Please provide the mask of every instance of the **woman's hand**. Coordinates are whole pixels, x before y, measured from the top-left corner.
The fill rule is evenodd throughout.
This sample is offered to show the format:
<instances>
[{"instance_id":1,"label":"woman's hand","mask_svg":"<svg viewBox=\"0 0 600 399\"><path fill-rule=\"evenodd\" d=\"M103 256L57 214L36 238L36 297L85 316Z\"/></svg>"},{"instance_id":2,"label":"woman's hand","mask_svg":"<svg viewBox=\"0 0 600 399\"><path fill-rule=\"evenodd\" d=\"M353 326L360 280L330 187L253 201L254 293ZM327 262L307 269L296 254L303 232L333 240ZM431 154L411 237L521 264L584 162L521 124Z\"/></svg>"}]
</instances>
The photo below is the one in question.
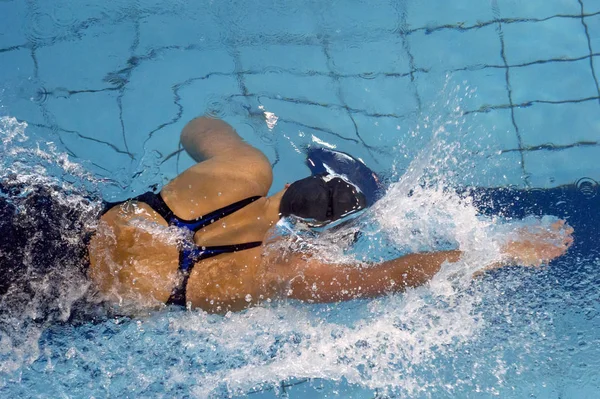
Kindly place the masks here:
<instances>
[{"instance_id":1,"label":"woman's hand","mask_svg":"<svg viewBox=\"0 0 600 399\"><path fill-rule=\"evenodd\" d=\"M516 239L510 241L503 246L502 251L506 258L508 264L515 264L525 266L538 266L548 263L554 259L564 254L573 243L573 239L572 235L574 231L572 227L566 224L564 220L559 220L549 227L541 226L530 226L522 228L518 230Z\"/></svg>"}]
</instances>

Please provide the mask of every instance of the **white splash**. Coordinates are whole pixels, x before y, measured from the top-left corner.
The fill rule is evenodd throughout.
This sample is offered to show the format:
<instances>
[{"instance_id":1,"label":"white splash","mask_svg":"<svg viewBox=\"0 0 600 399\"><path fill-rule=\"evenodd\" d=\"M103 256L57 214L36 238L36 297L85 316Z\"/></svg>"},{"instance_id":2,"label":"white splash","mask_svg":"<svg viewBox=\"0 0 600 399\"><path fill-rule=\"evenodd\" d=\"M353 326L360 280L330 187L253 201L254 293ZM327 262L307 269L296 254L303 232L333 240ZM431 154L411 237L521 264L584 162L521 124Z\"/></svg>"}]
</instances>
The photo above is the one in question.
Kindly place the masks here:
<instances>
[{"instance_id":1,"label":"white splash","mask_svg":"<svg viewBox=\"0 0 600 399\"><path fill-rule=\"evenodd\" d=\"M0 160L0 181L5 189L13 189L21 194L17 197L9 199L17 207L20 217L43 219L44 215L39 215L40 210L29 208L26 202L18 202L22 198L27 198L28 194L40 188L57 204L77 216L61 218L60 216L54 218L53 223L59 223L62 243L75 246L81 245L82 235L94 230L100 204L86 196L86 191L76 184L95 186L99 181L79 165L70 161L67 155L58 151L52 142L40 144L31 141L26 133L27 124L11 117L1 117L0 122L0 138L2 142L3 150ZM29 287L33 293L25 309L15 308L19 296L23 293L13 285L9 286L7 293L0 300L0 334L2 342L2 362L0 362L0 374L13 371L36 360L40 353L38 341L47 324L43 320L48 307L52 308L52 320L66 321L70 316L73 304L84 296L88 291L89 283L71 269L71 275L64 276L51 265L44 265L49 268L41 276L38 272L29 282ZM41 266L33 259L38 257L40 236L39 231L30 231L30 240L22 249L24 270L19 271L24 276L34 275L34 271ZM77 262L68 258L64 263Z\"/></svg>"},{"instance_id":2,"label":"white splash","mask_svg":"<svg viewBox=\"0 0 600 399\"><path fill-rule=\"evenodd\" d=\"M329 143L319 138L313 134L312 135L312 140L313 142L326 147L333 149L337 148L338 147L334 144Z\"/></svg>"},{"instance_id":3,"label":"white splash","mask_svg":"<svg viewBox=\"0 0 600 399\"><path fill-rule=\"evenodd\" d=\"M265 116L265 120L268 128L271 131L277 124L279 118L272 112L266 111L264 106L260 104L259 109L262 110Z\"/></svg>"},{"instance_id":4,"label":"white splash","mask_svg":"<svg viewBox=\"0 0 600 399\"><path fill-rule=\"evenodd\" d=\"M218 327L208 322L206 313L191 313L188 318L172 320L171 327L174 331L194 331L187 345L192 345L197 336L210 336L211 344L224 351L238 354L246 360L246 365L200 374L193 391L197 398L213 397L217 392L228 395L242 394L269 386L276 387L281 381L304 379L323 379L329 381L343 381L363 387L412 397L427 393L431 387L440 385L442 380L431 380L430 374L436 374L438 359L450 357L475 340L487 323L477 309L482 299L478 291L468 292L473 283L472 274L501 258L498 235L493 228L497 221L479 216L473 205L446 188L447 174L457 163L456 158L461 156L459 147L445 141L445 122L426 122L422 127L434 129L434 135L428 146L416 156L398 182L391 185L385 196L352 226L320 237L291 234L294 245L309 247L316 255L329 262L355 263L360 254L346 253L347 247L340 244L349 230L360 231L370 240L367 253L380 253L390 246L398 253L433 251L450 247L460 249L464 253L460 261L454 264L446 263L428 284L367 303L368 310L352 323L341 323L319 317L308 309L284 305L273 308L255 308L241 314L230 314ZM281 344L273 357L264 359L255 354L267 352L281 341L284 337L296 337L293 342ZM442 389L452 392L468 382L457 379L453 384ZM496 376L501 376L506 366L498 360Z\"/></svg>"},{"instance_id":5,"label":"white splash","mask_svg":"<svg viewBox=\"0 0 600 399\"><path fill-rule=\"evenodd\" d=\"M18 122L17 118L4 116L0 118L0 132L2 132L2 141L5 150L13 141L22 142L29 138L25 135L25 131L28 126L26 122Z\"/></svg>"}]
</instances>

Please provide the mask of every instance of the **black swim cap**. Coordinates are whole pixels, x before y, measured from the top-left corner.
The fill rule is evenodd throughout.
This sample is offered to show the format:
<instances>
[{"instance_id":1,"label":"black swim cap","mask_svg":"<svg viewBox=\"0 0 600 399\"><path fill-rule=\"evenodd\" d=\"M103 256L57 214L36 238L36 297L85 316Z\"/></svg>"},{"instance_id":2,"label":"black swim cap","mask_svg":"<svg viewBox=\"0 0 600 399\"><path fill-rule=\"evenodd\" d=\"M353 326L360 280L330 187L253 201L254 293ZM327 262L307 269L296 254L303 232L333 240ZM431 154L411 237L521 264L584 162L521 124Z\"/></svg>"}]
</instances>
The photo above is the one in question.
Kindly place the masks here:
<instances>
[{"instance_id":1,"label":"black swim cap","mask_svg":"<svg viewBox=\"0 0 600 399\"><path fill-rule=\"evenodd\" d=\"M334 221L365 208L367 204L365 197L355 186L338 177L328 178L328 176L311 176L292 183L283 195L280 206L280 215L285 216L293 215L301 218L308 219L324 224Z\"/></svg>"}]
</instances>

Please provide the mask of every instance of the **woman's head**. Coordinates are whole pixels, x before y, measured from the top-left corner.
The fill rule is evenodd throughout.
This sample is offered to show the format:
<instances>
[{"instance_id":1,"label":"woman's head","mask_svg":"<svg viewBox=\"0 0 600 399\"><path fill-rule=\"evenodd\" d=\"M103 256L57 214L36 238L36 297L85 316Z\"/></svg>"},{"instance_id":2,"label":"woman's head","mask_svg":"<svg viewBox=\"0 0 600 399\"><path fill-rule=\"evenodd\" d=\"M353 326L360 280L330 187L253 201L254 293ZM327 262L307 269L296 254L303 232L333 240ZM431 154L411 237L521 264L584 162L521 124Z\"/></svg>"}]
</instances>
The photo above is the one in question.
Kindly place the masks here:
<instances>
[{"instance_id":1,"label":"woman's head","mask_svg":"<svg viewBox=\"0 0 600 399\"><path fill-rule=\"evenodd\" d=\"M311 176L291 184L282 197L279 210L282 216L288 216L293 215L300 218L309 220L321 225L329 223L365 208L367 204L365 197L355 186L340 177L320 176Z\"/></svg>"}]
</instances>

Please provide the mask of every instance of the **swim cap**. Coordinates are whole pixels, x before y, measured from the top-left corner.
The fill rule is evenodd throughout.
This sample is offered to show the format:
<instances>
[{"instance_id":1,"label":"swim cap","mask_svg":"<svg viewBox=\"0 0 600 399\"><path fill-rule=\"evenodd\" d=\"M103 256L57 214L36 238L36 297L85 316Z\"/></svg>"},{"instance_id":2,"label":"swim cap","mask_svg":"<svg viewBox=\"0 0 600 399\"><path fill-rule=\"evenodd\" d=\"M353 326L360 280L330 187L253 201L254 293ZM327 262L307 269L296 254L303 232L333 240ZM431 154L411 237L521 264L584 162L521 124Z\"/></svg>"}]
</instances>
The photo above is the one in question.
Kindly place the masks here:
<instances>
[{"instance_id":1,"label":"swim cap","mask_svg":"<svg viewBox=\"0 0 600 399\"><path fill-rule=\"evenodd\" d=\"M346 153L330 149L315 147L309 147L307 150L307 164L313 175L319 175L326 174L342 176L346 180L356 186L365 197L367 201L367 206L370 206L383 196L385 190L380 178L360 160Z\"/></svg>"},{"instance_id":2,"label":"swim cap","mask_svg":"<svg viewBox=\"0 0 600 399\"><path fill-rule=\"evenodd\" d=\"M308 177L292 183L285 192L280 203L280 215L285 216L293 215L300 218L306 219L310 222L314 222L318 225L323 225L334 221L365 208L367 204L366 198L355 186L341 178L324 175L317 175Z\"/></svg>"}]
</instances>

